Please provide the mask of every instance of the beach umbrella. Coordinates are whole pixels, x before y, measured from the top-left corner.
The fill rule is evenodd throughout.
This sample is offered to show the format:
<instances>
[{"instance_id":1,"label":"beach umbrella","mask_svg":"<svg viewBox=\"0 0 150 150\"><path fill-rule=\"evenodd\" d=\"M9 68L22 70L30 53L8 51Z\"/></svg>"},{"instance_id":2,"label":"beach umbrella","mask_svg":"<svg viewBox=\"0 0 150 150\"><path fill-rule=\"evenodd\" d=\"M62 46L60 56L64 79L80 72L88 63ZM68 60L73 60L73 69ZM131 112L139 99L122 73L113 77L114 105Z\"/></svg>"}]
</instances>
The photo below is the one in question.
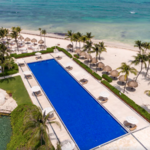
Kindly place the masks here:
<instances>
[{"instance_id":1,"label":"beach umbrella","mask_svg":"<svg viewBox=\"0 0 150 150\"><path fill-rule=\"evenodd\" d=\"M38 43L42 45L44 42L43 40L39 40Z\"/></svg>"},{"instance_id":2,"label":"beach umbrella","mask_svg":"<svg viewBox=\"0 0 150 150\"><path fill-rule=\"evenodd\" d=\"M111 67L107 65L108 66L105 66L103 70L106 72L108 72L112 71L112 68Z\"/></svg>"},{"instance_id":3,"label":"beach umbrella","mask_svg":"<svg viewBox=\"0 0 150 150\"><path fill-rule=\"evenodd\" d=\"M86 57L88 60L92 60L92 56L91 55L86 53Z\"/></svg>"},{"instance_id":4,"label":"beach umbrella","mask_svg":"<svg viewBox=\"0 0 150 150\"><path fill-rule=\"evenodd\" d=\"M112 70L114 71L110 71L112 72L110 73L112 77L118 77L119 76L119 72L116 70Z\"/></svg>"},{"instance_id":5,"label":"beach umbrella","mask_svg":"<svg viewBox=\"0 0 150 150\"><path fill-rule=\"evenodd\" d=\"M42 114L46 113L44 114L46 115L54 111L55 110L51 107L46 107L48 108L44 108L42 111Z\"/></svg>"},{"instance_id":6,"label":"beach umbrella","mask_svg":"<svg viewBox=\"0 0 150 150\"><path fill-rule=\"evenodd\" d=\"M23 71L24 75L31 75L33 73L30 71L24 71L24 73Z\"/></svg>"},{"instance_id":7,"label":"beach umbrella","mask_svg":"<svg viewBox=\"0 0 150 150\"><path fill-rule=\"evenodd\" d=\"M30 41L30 38L26 37L28 38L25 38L25 41L28 42Z\"/></svg>"},{"instance_id":8,"label":"beach umbrella","mask_svg":"<svg viewBox=\"0 0 150 150\"><path fill-rule=\"evenodd\" d=\"M0 105L3 105L5 102L5 97L3 93L0 93Z\"/></svg>"},{"instance_id":9,"label":"beach umbrella","mask_svg":"<svg viewBox=\"0 0 150 150\"><path fill-rule=\"evenodd\" d=\"M85 52L81 52L80 55L82 57L86 57L86 53Z\"/></svg>"},{"instance_id":10,"label":"beach umbrella","mask_svg":"<svg viewBox=\"0 0 150 150\"><path fill-rule=\"evenodd\" d=\"M74 45L71 44L67 45L67 46L68 50L69 48L73 48L73 46Z\"/></svg>"},{"instance_id":11,"label":"beach umbrella","mask_svg":"<svg viewBox=\"0 0 150 150\"><path fill-rule=\"evenodd\" d=\"M36 92L40 91L40 87L38 86L34 86L31 88L32 92Z\"/></svg>"},{"instance_id":12,"label":"beach umbrella","mask_svg":"<svg viewBox=\"0 0 150 150\"><path fill-rule=\"evenodd\" d=\"M128 116L126 119L127 122L133 124L137 125L139 121L133 116Z\"/></svg>"},{"instance_id":13,"label":"beach umbrella","mask_svg":"<svg viewBox=\"0 0 150 150\"><path fill-rule=\"evenodd\" d=\"M108 98L109 97L109 93L105 91L102 91L100 94L101 98L102 97Z\"/></svg>"},{"instance_id":14,"label":"beach umbrella","mask_svg":"<svg viewBox=\"0 0 150 150\"><path fill-rule=\"evenodd\" d=\"M93 64L97 63L97 59L95 58L96 57L92 58L91 64Z\"/></svg>"},{"instance_id":15,"label":"beach umbrella","mask_svg":"<svg viewBox=\"0 0 150 150\"><path fill-rule=\"evenodd\" d=\"M126 81L125 75L121 75L119 78L119 81L124 82Z\"/></svg>"},{"instance_id":16,"label":"beach umbrella","mask_svg":"<svg viewBox=\"0 0 150 150\"><path fill-rule=\"evenodd\" d=\"M80 49L76 49L75 53L76 52L78 54L82 53L81 52L81 50Z\"/></svg>"},{"instance_id":17,"label":"beach umbrella","mask_svg":"<svg viewBox=\"0 0 150 150\"><path fill-rule=\"evenodd\" d=\"M75 148L75 144L70 140L66 140L62 142L61 143L61 150L73 150Z\"/></svg>"},{"instance_id":18,"label":"beach umbrella","mask_svg":"<svg viewBox=\"0 0 150 150\"><path fill-rule=\"evenodd\" d=\"M46 48L45 45L39 45L40 49L42 49L42 50Z\"/></svg>"},{"instance_id":19,"label":"beach umbrella","mask_svg":"<svg viewBox=\"0 0 150 150\"><path fill-rule=\"evenodd\" d=\"M130 81L127 83L130 88L134 88L138 87L138 83L137 82L132 80L133 81Z\"/></svg>"},{"instance_id":20,"label":"beach umbrella","mask_svg":"<svg viewBox=\"0 0 150 150\"><path fill-rule=\"evenodd\" d=\"M33 44L34 42L34 46L36 41L37 43L37 41L34 37L31 41Z\"/></svg>"},{"instance_id":21,"label":"beach umbrella","mask_svg":"<svg viewBox=\"0 0 150 150\"><path fill-rule=\"evenodd\" d=\"M20 36L18 39L22 41L24 38L23 36Z\"/></svg>"},{"instance_id":22,"label":"beach umbrella","mask_svg":"<svg viewBox=\"0 0 150 150\"><path fill-rule=\"evenodd\" d=\"M105 66L102 62L99 62L98 64L98 68L99 68L103 69Z\"/></svg>"}]
</instances>

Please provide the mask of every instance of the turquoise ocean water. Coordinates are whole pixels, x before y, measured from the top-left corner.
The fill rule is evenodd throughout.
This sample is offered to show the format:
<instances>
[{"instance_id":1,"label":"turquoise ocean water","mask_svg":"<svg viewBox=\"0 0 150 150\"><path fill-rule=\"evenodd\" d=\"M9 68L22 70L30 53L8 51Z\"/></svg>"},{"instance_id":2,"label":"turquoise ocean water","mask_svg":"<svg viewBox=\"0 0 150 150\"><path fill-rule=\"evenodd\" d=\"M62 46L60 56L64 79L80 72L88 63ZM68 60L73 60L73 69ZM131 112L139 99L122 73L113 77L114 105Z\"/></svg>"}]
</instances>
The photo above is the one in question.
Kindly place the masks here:
<instances>
[{"instance_id":1,"label":"turquoise ocean water","mask_svg":"<svg viewBox=\"0 0 150 150\"><path fill-rule=\"evenodd\" d=\"M134 40L150 41L150 0L0 0L0 26L8 27L15 26L20 26L24 29L28 29L35 30L40 27L47 30L47 32L57 32L64 33L68 30L79 31L83 33L91 31L96 39L104 39L110 41L118 41L126 43L133 43Z\"/></svg>"}]
</instances>

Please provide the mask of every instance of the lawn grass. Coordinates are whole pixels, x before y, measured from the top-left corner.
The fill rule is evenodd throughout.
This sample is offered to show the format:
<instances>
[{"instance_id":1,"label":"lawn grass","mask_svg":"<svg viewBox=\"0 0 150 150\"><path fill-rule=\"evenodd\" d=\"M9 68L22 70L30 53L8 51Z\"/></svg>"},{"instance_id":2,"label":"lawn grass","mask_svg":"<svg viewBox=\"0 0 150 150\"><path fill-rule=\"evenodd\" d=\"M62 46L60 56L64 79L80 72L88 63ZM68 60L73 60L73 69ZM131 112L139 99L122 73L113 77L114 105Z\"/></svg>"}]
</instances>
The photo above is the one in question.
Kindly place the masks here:
<instances>
[{"instance_id":1,"label":"lawn grass","mask_svg":"<svg viewBox=\"0 0 150 150\"><path fill-rule=\"evenodd\" d=\"M8 91L8 90L12 92L12 97L13 95L14 101L15 99L18 105L25 104L32 104L31 100L26 89L20 76L16 76L14 77L3 79L0 80L0 88L5 90Z\"/></svg>"}]
</instances>

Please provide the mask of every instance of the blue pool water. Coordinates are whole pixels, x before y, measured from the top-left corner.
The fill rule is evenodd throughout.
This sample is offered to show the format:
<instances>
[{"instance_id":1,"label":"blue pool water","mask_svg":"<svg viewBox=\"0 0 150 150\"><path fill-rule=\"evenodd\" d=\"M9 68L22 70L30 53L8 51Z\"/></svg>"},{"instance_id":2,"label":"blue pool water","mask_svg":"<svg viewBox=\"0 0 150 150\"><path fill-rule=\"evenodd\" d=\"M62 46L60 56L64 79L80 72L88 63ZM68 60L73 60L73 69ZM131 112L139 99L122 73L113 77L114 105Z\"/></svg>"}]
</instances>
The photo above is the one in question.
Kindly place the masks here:
<instances>
[{"instance_id":1,"label":"blue pool water","mask_svg":"<svg viewBox=\"0 0 150 150\"><path fill-rule=\"evenodd\" d=\"M77 144L81 150L87 150L116 138L125 134L126 132L115 119L104 110L94 99L87 91L83 89L77 81L71 76L53 59L34 63L29 63L28 65L40 84L58 113L62 120L73 137Z\"/></svg>"}]
</instances>

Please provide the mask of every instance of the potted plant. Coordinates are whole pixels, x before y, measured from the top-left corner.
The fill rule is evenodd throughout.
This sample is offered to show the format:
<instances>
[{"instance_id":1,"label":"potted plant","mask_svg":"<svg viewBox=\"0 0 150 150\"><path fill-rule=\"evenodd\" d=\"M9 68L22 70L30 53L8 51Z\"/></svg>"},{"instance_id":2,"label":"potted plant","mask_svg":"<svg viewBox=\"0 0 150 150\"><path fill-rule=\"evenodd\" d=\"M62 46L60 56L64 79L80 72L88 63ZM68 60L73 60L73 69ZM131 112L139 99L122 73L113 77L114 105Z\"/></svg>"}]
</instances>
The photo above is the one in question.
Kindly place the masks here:
<instances>
[{"instance_id":1,"label":"potted plant","mask_svg":"<svg viewBox=\"0 0 150 150\"><path fill-rule=\"evenodd\" d=\"M8 91L10 90L6 91L9 96L12 97L12 91Z\"/></svg>"}]
</instances>

